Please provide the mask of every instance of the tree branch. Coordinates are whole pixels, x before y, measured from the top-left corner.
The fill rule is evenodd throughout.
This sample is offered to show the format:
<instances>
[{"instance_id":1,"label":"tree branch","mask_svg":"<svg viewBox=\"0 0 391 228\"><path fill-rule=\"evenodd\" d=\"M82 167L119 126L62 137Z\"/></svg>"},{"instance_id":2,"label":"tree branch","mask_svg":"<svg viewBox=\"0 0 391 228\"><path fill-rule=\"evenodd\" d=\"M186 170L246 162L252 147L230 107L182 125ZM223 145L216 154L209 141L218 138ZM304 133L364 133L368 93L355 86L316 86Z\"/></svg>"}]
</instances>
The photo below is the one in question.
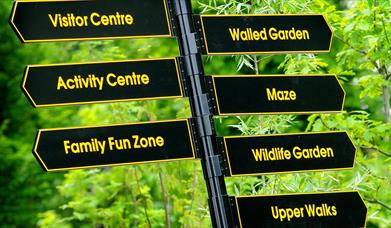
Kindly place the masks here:
<instances>
[{"instance_id":1,"label":"tree branch","mask_svg":"<svg viewBox=\"0 0 391 228\"><path fill-rule=\"evenodd\" d=\"M193 175L192 175L194 179L193 178L192 188L190 205L189 210L189 216L191 216L192 215L193 207L195 199L195 192L197 188L197 180L198 182L197 173L197 166L198 165L194 164L193 171ZM184 227L186 228L187 226L185 225Z\"/></svg>"},{"instance_id":2,"label":"tree branch","mask_svg":"<svg viewBox=\"0 0 391 228\"><path fill-rule=\"evenodd\" d=\"M362 50L356 48L351 45L351 44L340 37L336 35L334 36L338 39L343 43L352 49L366 56L368 53Z\"/></svg>"},{"instance_id":3,"label":"tree branch","mask_svg":"<svg viewBox=\"0 0 391 228\"><path fill-rule=\"evenodd\" d=\"M144 204L144 211L148 225L149 228L152 228L151 222L149 216L147 209L147 202L146 197L142 195L142 192L140 182L138 175L137 168L134 169L135 173L134 172L136 180L136 181L139 192L142 196L142 197Z\"/></svg>"},{"instance_id":4,"label":"tree branch","mask_svg":"<svg viewBox=\"0 0 391 228\"><path fill-rule=\"evenodd\" d=\"M255 55L253 55L253 61L255 73L257 75L259 75L259 64L258 66L259 62L258 57Z\"/></svg>"},{"instance_id":5,"label":"tree branch","mask_svg":"<svg viewBox=\"0 0 391 228\"><path fill-rule=\"evenodd\" d=\"M375 178L382 180L388 180L388 178L387 177L379 176L373 173L373 171L365 165L365 164L358 161L355 162L361 167L359 168L361 168L368 174L374 177Z\"/></svg>"},{"instance_id":6,"label":"tree branch","mask_svg":"<svg viewBox=\"0 0 391 228\"><path fill-rule=\"evenodd\" d=\"M373 147L360 147L363 149L368 150L375 151L379 153L385 155L383 156L391 157L391 154L388 153Z\"/></svg>"},{"instance_id":7,"label":"tree branch","mask_svg":"<svg viewBox=\"0 0 391 228\"><path fill-rule=\"evenodd\" d=\"M366 199L366 201L373 204L377 204L381 206L386 209L391 211L391 207L380 201L376 199Z\"/></svg>"},{"instance_id":8,"label":"tree branch","mask_svg":"<svg viewBox=\"0 0 391 228\"><path fill-rule=\"evenodd\" d=\"M324 120L322 116L319 116L319 118L323 126L327 128L328 130L332 130L333 129L329 126L327 124Z\"/></svg>"},{"instance_id":9,"label":"tree branch","mask_svg":"<svg viewBox=\"0 0 391 228\"><path fill-rule=\"evenodd\" d=\"M390 40L388 36L385 24L384 20L383 18L382 23L385 34L386 39L389 44L390 42Z\"/></svg>"},{"instance_id":10,"label":"tree branch","mask_svg":"<svg viewBox=\"0 0 391 228\"><path fill-rule=\"evenodd\" d=\"M388 86L382 86L383 100L383 104L385 115L385 120L387 123L391 123L391 117L390 104L389 99L390 101L390 95ZM375 64L377 70L379 74L383 75L386 80L387 80L389 75L388 74L387 68L378 61L376 61Z\"/></svg>"},{"instance_id":11,"label":"tree branch","mask_svg":"<svg viewBox=\"0 0 391 228\"><path fill-rule=\"evenodd\" d=\"M121 220L121 222L126 219L127 213L127 208L129 204L129 191L128 174L129 168L128 168L124 170L124 178L123 182L124 192L124 205L123 216L123 220ZM122 225L122 227L125 227L125 225Z\"/></svg>"},{"instance_id":12,"label":"tree branch","mask_svg":"<svg viewBox=\"0 0 391 228\"><path fill-rule=\"evenodd\" d=\"M170 209L169 200L166 188L164 184L164 178L161 166L162 165L158 164L159 174L160 183L161 189L163 195L163 199L165 212L165 226L166 228L170 228L171 227L170 218Z\"/></svg>"},{"instance_id":13,"label":"tree branch","mask_svg":"<svg viewBox=\"0 0 391 228\"><path fill-rule=\"evenodd\" d=\"M356 51L364 55L366 59L367 59L373 64L380 75L383 75L386 80L390 80L388 79L391 78L391 74L389 74L387 69L386 66L382 66L379 62L380 61L376 61L369 59L366 57L368 53L362 50L360 50L354 47L348 42L342 39L341 37L335 36L338 39L346 45ZM382 89L383 97L383 101L384 105L383 105L385 113L385 122L390 123L391 123L391 115L389 99L390 101L390 95L388 86L383 86Z\"/></svg>"},{"instance_id":14,"label":"tree branch","mask_svg":"<svg viewBox=\"0 0 391 228\"><path fill-rule=\"evenodd\" d=\"M133 183L130 189L132 199L133 203L134 213L136 215L138 215L138 203L136 195L135 191L136 193L136 185L134 184ZM138 217L135 217L133 225L135 226L133 227L138 227ZM128 174L130 174L130 169L128 169ZM136 172L135 168L134 170L133 168L134 173Z\"/></svg>"},{"instance_id":15,"label":"tree branch","mask_svg":"<svg viewBox=\"0 0 391 228\"><path fill-rule=\"evenodd\" d=\"M383 97L384 107L386 123L387 122L391 124L391 109L389 101L390 99L390 94L388 86L383 86L382 89L383 93Z\"/></svg>"}]
</instances>

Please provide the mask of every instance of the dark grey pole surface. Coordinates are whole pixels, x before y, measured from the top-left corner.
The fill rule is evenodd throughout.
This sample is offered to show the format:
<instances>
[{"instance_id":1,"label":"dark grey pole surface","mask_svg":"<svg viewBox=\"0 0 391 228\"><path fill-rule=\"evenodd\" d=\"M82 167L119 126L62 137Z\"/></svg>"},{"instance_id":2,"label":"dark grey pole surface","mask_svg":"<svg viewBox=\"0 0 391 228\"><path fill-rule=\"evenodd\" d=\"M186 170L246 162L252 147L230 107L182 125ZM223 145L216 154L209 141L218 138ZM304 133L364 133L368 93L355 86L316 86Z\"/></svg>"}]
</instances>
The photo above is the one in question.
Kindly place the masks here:
<instances>
[{"instance_id":1,"label":"dark grey pole surface","mask_svg":"<svg viewBox=\"0 0 391 228\"><path fill-rule=\"evenodd\" d=\"M171 6L175 19L175 23L180 50L184 73L189 86L189 97L193 118L197 124L196 128L199 137L200 153L202 160L203 171L209 197L209 204L213 227L233 227L232 218L230 214L230 210L224 177L222 173L220 158L216 145L216 135L212 116L210 110L207 93L204 80L204 72L199 45L199 39L197 35L194 23L191 2L191 0L173 0Z\"/></svg>"}]
</instances>

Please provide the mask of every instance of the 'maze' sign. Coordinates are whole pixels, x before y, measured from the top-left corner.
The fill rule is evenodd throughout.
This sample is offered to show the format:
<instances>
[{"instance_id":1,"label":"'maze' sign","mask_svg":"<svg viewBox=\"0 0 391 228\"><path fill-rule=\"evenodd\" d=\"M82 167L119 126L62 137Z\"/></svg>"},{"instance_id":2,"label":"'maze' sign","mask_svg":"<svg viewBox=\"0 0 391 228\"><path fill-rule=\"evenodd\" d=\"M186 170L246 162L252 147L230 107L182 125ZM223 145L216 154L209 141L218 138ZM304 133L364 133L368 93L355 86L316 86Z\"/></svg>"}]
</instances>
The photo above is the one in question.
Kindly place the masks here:
<instances>
[{"instance_id":1,"label":"'maze' sign","mask_svg":"<svg viewBox=\"0 0 391 228\"><path fill-rule=\"evenodd\" d=\"M154 37L172 37L167 8L166 0L147 1L143 1L142 4L138 1L114 1L110 0L90 1L78 0L66 1L62 0L54 1L15 1L10 20L11 25L18 35L22 42L34 42L53 41L76 40L106 39L121 38Z\"/></svg>"},{"instance_id":2,"label":"'maze' sign","mask_svg":"<svg viewBox=\"0 0 391 228\"><path fill-rule=\"evenodd\" d=\"M239 76L216 76L208 77L211 81L213 88L217 109L217 115L240 115L263 114L313 113L336 112L342 111L344 103L345 93L343 89L335 75L243 75Z\"/></svg>"},{"instance_id":3,"label":"'maze' sign","mask_svg":"<svg viewBox=\"0 0 391 228\"><path fill-rule=\"evenodd\" d=\"M205 48L204 52L209 55L230 54L285 53L328 52L330 49L332 37L332 32L325 19L322 15L218 15L200 15L200 21L201 29L204 40Z\"/></svg>"}]
</instances>

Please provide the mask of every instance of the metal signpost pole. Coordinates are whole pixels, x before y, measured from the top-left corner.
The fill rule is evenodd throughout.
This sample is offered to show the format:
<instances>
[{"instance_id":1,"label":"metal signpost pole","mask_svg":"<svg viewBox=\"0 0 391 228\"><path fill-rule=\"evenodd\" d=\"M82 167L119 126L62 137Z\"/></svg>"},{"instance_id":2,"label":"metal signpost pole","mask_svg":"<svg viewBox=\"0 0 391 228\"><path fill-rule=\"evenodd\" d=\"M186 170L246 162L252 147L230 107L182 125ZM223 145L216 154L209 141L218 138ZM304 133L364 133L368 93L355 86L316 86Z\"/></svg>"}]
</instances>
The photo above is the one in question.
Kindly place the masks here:
<instances>
[{"instance_id":1,"label":"metal signpost pole","mask_svg":"<svg viewBox=\"0 0 391 228\"><path fill-rule=\"evenodd\" d=\"M217 151L216 144L216 136L212 117L209 106L207 93L204 82L204 72L202 62L200 49L197 43L198 39L194 24L191 4L191 0L173 0L173 13L175 17L182 62L186 80L188 81L190 102L193 118L197 124L196 128L199 134L200 150L204 175L206 182L209 199L209 203L212 222L214 227L232 227L230 211L224 178L221 169L220 156Z\"/></svg>"}]
</instances>

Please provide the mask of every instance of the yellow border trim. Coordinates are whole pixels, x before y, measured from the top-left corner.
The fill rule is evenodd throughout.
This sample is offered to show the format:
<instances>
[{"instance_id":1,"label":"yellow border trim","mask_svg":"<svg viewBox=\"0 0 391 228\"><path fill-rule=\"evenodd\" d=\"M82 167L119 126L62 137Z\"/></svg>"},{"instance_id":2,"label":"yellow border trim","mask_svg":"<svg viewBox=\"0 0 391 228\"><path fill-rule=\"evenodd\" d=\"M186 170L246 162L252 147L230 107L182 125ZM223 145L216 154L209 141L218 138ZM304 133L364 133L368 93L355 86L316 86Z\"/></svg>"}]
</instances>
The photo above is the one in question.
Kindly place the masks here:
<instances>
[{"instance_id":1,"label":"yellow border trim","mask_svg":"<svg viewBox=\"0 0 391 228\"><path fill-rule=\"evenodd\" d=\"M195 153L194 142L193 144L194 139L191 131L190 124L188 119L181 119L177 120L169 120L161 121L141 122L134 123L118 124L114 124L95 126L71 127L64 128L42 129L38 131L36 139L34 145L33 153L35 154L39 161L47 172L62 171L81 169L92 168L98 168L112 166L119 166L139 164L147 164L160 162L179 161L188 160L192 160L196 159ZM175 159L169 159L157 160L141 162L137 162L117 163L113 164L97 165L77 167L67 168L53 169L49 169L39 154L38 149L38 144L40 143L40 139L42 132L58 131L65 130L75 130L89 128L89 129L107 127L125 126L134 125L152 124L161 123L182 122L186 122L189 135L190 143L192 150L192 157Z\"/></svg>"},{"instance_id":2,"label":"yellow border trim","mask_svg":"<svg viewBox=\"0 0 391 228\"><path fill-rule=\"evenodd\" d=\"M303 75L297 74L277 74L275 75L217 75L219 76L215 75L209 76L213 79L212 80L217 107L217 115L221 116L244 115L267 115L290 114L314 114L318 113L320 114L335 113L339 113L343 111L343 108L345 103L346 93L342 85L335 74L301 74ZM343 92L343 100L341 108L339 111L315 111L293 112L265 112L243 113L222 113L220 110L219 99L217 95L217 91L215 82L214 78L231 78L229 77L233 78L238 77L236 78L260 77L258 78L267 77L335 77L336 80L340 88Z\"/></svg>"},{"instance_id":3,"label":"yellow border trim","mask_svg":"<svg viewBox=\"0 0 391 228\"><path fill-rule=\"evenodd\" d=\"M178 63L176 58L152 58L150 59L124 60L118 61L107 61L97 62L75 63L56 64L38 65L28 65L26 69L23 77L22 88L28 98L35 108L48 107L52 107L72 105L93 104L109 103L118 102L140 101L151 100L162 99L166 99L183 98L184 96L180 75ZM84 65L99 64L122 63L136 62L159 61L164 60L174 60L176 71L178 83L180 91L180 96L165 96L157 97L139 98L123 99L95 101L79 102L71 102L56 104L50 104L38 105L33 98L27 89L26 86L27 79L29 75L30 69L31 68L49 67L56 66L61 66Z\"/></svg>"},{"instance_id":4,"label":"yellow border trim","mask_svg":"<svg viewBox=\"0 0 391 228\"><path fill-rule=\"evenodd\" d=\"M206 53L208 55L226 55L249 54L294 54L303 53L301 54L310 53L326 53L330 52L333 41L334 31L332 30L330 25L323 14L254 14L256 15L248 14L234 14L230 15L200 15L201 26L203 34L203 37L205 41ZM258 52L260 51L248 52L210 52L209 49L204 26L203 18L212 17L261 17L268 17L273 16L277 17L290 16L322 16L328 28L331 32L331 36L328 50L321 50L301 51L264 51Z\"/></svg>"},{"instance_id":5,"label":"yellow border trim","mask_svg":"<svg viewBox=\"0 0 391 228\"><path fill-rule=\"evenodd\" d=\"M238 199L243 198L250 198L269 197L289 196L312 195L327 195L343 193L357 193L363 204L366 209L366 211L365 222L364 227L366 227L368 216L368 207L366 203L363 199L359 192L360 191L338 191L334 192L317 192L297 193L293 193L291 194L287 193L283 194L267 195L262 195L242 196L235 196L236 209L238 214L240 226L241 228L243 227L242 225L240 212L238 204Z\"/></svg>"},{"instance_id":6,"label":"yellow border trim","mask_svg":"<svg viewBox=\"0 0 391 228\"><path fill-rule=\"evenodd\" d=\"M60 38L36 40L26 40L15 24L14 19L17 7L18 7L18 3L29 3L52 2L75 2L92 1L90 0L41 0L37 1L33 0L16 0L14 3L12 12L10 22L18 35L23 42L24 43L31 43L46 42L69 41L83 41L106 40L120 39L143 38L154 38L173 37L170 20L169 17L169 12L167 6L167 0L162 0L164 4L164 9L165 11L168 30L168 34L157 35L131 36L123 36L103 37L99 37L93 38L95 37L83 38L66 38L62 39Z\"/></svg>"},{"instance_id":7,"label":"yellow border trim","mask_svg":"<svg viewBox=\"0 0 391 228\"><path fill-rule=\"evenodd\" d=\"M329 131L327 132L311 132L299 133L277 134L267 134L255 135L235 136L231 136L223 137L224 144L226 156L227 158L230 177L251 176L267 175L280 174L285 174L300 173L311 172L334 171L348 170L353 169L355 164L356 160L357 149L348 133L345 131ZM345 133L350 141L354 148L354 157L352 166L344 168L335 168L323 169L305 170L289 171L269 172L265 172L246 174L233 174L230 159L229 151L227 146L226 139L235 138L246 138L277 137L293 135L303 135L326 134L331 134L333 133Z\"/></svg>"}]
</instances>

